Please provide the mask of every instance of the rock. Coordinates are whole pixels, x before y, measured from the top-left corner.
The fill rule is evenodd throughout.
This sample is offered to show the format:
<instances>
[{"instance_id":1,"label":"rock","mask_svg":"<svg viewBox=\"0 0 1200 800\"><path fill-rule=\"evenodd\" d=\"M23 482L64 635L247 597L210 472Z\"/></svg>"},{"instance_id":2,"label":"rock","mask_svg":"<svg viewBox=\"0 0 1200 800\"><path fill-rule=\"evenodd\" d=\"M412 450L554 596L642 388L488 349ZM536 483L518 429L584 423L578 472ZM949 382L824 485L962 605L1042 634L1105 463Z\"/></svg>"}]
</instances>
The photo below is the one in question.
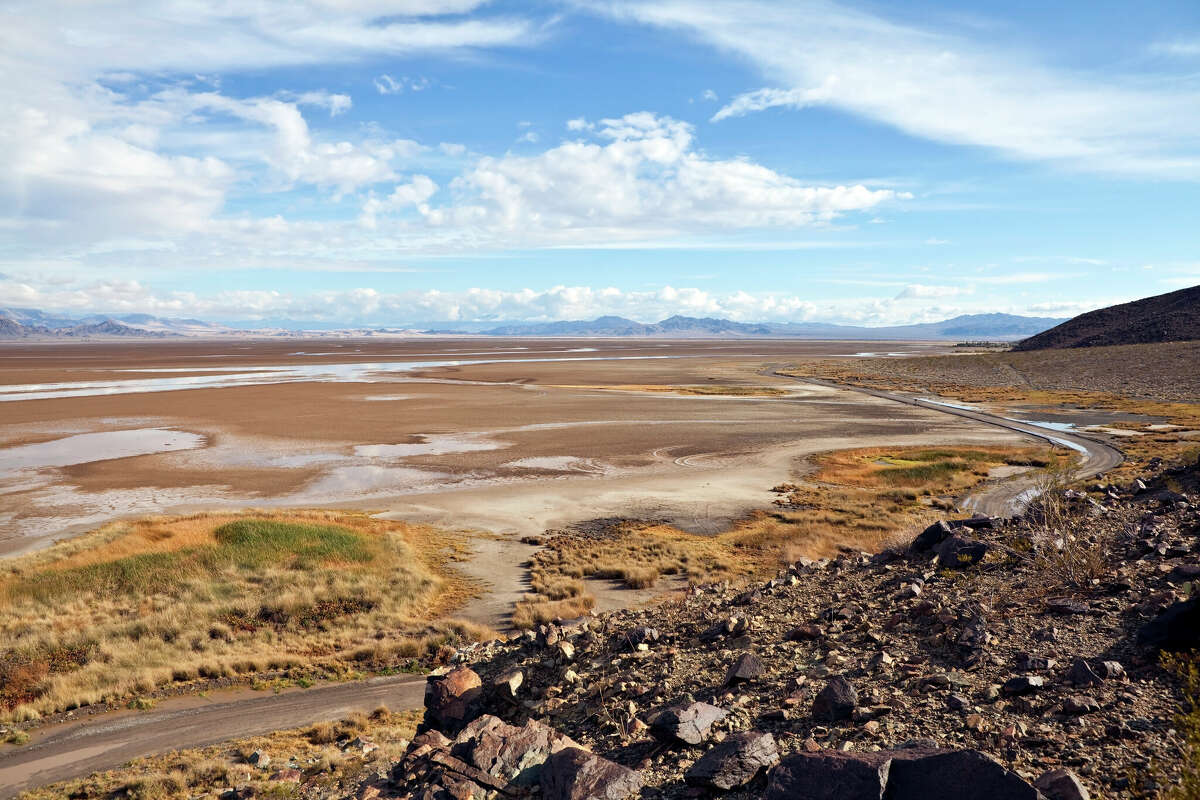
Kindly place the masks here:
<instances>
[{"instance_id":1,"label":"rock","mask_svg":"<svg viewBox=\"0 0 1200 800\"><path fill-rule=\"evenodd\" d=\"M1092 669L1084 659L1076 658L1073 662L1065 677L1065 681L1077 687L1085 687L1100 684L1103 680L1102 676Z\"/></svg>"},{"instance_id":2,"label":"rock","mask_svg":"<svg viewBox=\"0 0 1200 800\"><path fill-rule=\"evenodd\" d=\"M483 715L465 726L449 749L453 756L501 781L523 786L536 785L545 761L551 754L567 747L577 746L574 741L550 727L535 720L528 720L523 727L512 726L491 715Z\"/></svg>"},{"instance_id":3,"label":"rock","mask_svg":"<svg viewBox=\"0 0 1200 800\"><path fill-rule=\"evenodd\" d=\"M957 535L953 535L940 543L935 549L942 566L951 569L964 569L980 562L987 554L989 547L986 543L969 539Z\"/></svg>"},{"instance_id":4,"label":"rock","mask_svg":"<svg viewBox=\"0 0 1200 800\"><path fill-rule=\"evenodd\" d=\"M1090 800L1090 794L1074 774L1070 770L1063 768L1048 771L1035 780L1034 785L1049 800Z\"/></svg>"},{"instance_id":5,"label":"rock","mask_svg":"<svg viewBox=\"0 0 1200 800\"><path fill-rule=\"evenodd\" d=\"M1044 657L1034 656L1026 652L1019 652L1016 657L1015 662L1017 669L1024 671L1048 671L1053 669L1057 663L1055 660Z\"/></svg>"},{"instance_id":6,"label":"rock","mask_svg":"<svg viewBox=\"0 0 1200 800\"><path fill-rule=\"evenodd\" d=\"M1024 695L1035 691L1043 687L1045 683L1044 677L1036 676L1017 676L1010 679L1003 684L1002 689L1003 694L1010 696Z\"/></svg>"},{"instance_id":7,"label":"rock","mask_svg":"<svg viewBox=\"0 0 1200 800\"><path fill-rule=\"evenodd\" d=\"M625 638L630 648L635 650L638 649L638 645L649 645L657 642L660 637L660 633L658 629L647 626L640 626L632 629L625 634Z\"/></svg>"},{"instance_id":8,"label":"rock","mask_svg":"<svg viewBox=\"0 0 1200 800\"><path fill-rule=\"evenodd\" d=\"M887 783L887 800L975 800L982 797L991 800L1042 800L1037 790L1018 775L979 752L970 750L958 750L930 754L915 758L897 757L892 763Z\"/></svg>"},{"instance_id":9,"label":"rock","mask_svg":"<svg viewBox=\"0 0 1200 800\"><path fill-rule=\"evenodd\" d=\"M962 711L970 707L971 703L969 698L964 695L956 693L952 693L947 698L947 707L952 710L957 711Z\"/></svg>"},{"instance_id":10,"label":"rock","mask_svg":"<svg viewBox=\"0 0 1200 800\"><path fill-rule=\"evenodd\" d=\"M669 741L673 740L692 745L697 745L708 739L712 724L728 716L725 710L704 702L694 702L689 704L672 706L661 711L650 720L651 731L658 737Z\"/></svg>"},{"instance_id":11,"label":"rock","mask_svg":"<svg viewBox=\"0 0 1200 800\"><path fill-rule=\"evenodd\" d=\"M792 628L786 633L785 638L788 641L816 640L822 638L822 631L818 626L809 624L810 625L800 625Z\"/></svg>"},{"instance_id":12,"label":"rock","mask_svg":"<svg viewBox=\"0 0 1200 800\"><path fill-rule=\"evenodd\" d=\"M1070 715L1082 715L1095 712L1100 710L1100 704L1093 698L1086 696L1079 695L1069 697L1063 700L1061 707L1062 713Z\"/></svg>"},{"instance_id":13,"label":"rock","mask_svg":"<svg viewBox=\"0 0 1200 800\"><path fill-rule=\"evenodd\" d=\"M1194 649L1200 646L1200 594L1185 601L1174 603L1140 628L1137 635L1138 642L1144 646L1167 651L1178 651Z\"/></svg>"},{"instance_id":14,"label":"rock","mask_svg":"<svg viewBox=\"0 0 1200 800\"><path fill-rule=\"evenodd\" d=\"M858 692L848 679L835 675L815 697L812 708L813 716L821 720L837 720L849 718L858 704Z\"/></svg>"},{"instance_id":15,"label":"rock","mask_svg":"<svg viewBox=\"0 0 1200 800\"><path fill-rule=\"evenodd\" d=\"M524 681L524 672L519 669L509 669L493 679L490 685L493 694L508 700L515 700L519 690Z\"/></svg>"},{"instance_id":16,"label":"rock","mask_svg":"<svg viewBox=\"0 0 1200 800\"><path fill-rule=\"evenodd\" d=\"M477 715L482 692L481 677L468 667L459 667L441 676L430 676L427 682L425 692L426 720L436 728L450 732L456 732Z\"/></svg>"},{"instance_id":17,"label":"rock","mask_svg":"<svg viewBox=\"0 0 1200 800\"><path fill-rule=\"evenodd\" d=\"M917 553L923 553L929 551L953 534L953 528L943 519L926 528L922 533L918 534L910 544L910 550Z\"/></svg>"},{"instance_id":18,"label":"rock","mask_svg":"<svg viewBox=\"0 0 1200 800\"><path fill-rule=\"evenodd\" d=\"M743 653L728 670L722 686L729 687L754 680L762 676L765 671L765 666L760 658L752 653Z\"/></svg>"},{"instance_id":19,"label":"rock","mask_svg":"<svg viewBox=\"0 0 1200 800\"><path fill-rule=\"evenodd\" d=\"M757 731L749 731L734 734L712 748L686 771L685 780L690 785L721 790L728 790L745 785L754 779L759 772L775 765L780 760L775 741L771 734Z\"/></svg>"},{"instance_id":20,"label":"rock","mask_svg":"<svg viewBox=\"0 0 1200 800\"><path fill-rule=\"evenodd\" d=\"M1046 601L1046 609L1048 613L1063 615L1075 615L1086 614L1091 610L1089 604L1069 598L1053 598Z\"/></svg>"},{"instance_id":21,"label":"rock","mask_svg":"<svg viewBox=\"0 0 1200 800\"><path fill-rule=\"evenodd\" d=\"M763 800L881 800L888 783L891 760L889 753L854 754L830 751L811 752L807 750L785 757L771 772Z\"/></svg>"},{"instance_id":22,"label":"rock","mask_svg":"<svg viewBox=\"0 0 1200 800\"><path fill-rule=\"evenodd\" d=\"M1094 668L1096 673L1106 680L1119 680L1125 678L1125 671L1123 666L1118 661L1112 660L1098 662Z\"/></svg>"},{"instance_id":23,"label":"rock","mask_svg":"<svg viewBox=\"0 0 1200 800\"><path fill-rule=\"evenodd\" d=\"M254 750L247 759L247 763L256 766L264 768L268 767L270 765L271 761L270 755L261 750Z\"/></svg>"},{"instance_id":24,"label":"rock","mask_svg":"<svg viewBox=\"0 0 1200 800\"><path fill-rule=\"evenodd\" d=\"M642 773L627 768L577 747L569 747L555 753L546 761L541 773L540 782L543 800L625 800L641 790L643 783Z\"/></svg>"}]
</instances>

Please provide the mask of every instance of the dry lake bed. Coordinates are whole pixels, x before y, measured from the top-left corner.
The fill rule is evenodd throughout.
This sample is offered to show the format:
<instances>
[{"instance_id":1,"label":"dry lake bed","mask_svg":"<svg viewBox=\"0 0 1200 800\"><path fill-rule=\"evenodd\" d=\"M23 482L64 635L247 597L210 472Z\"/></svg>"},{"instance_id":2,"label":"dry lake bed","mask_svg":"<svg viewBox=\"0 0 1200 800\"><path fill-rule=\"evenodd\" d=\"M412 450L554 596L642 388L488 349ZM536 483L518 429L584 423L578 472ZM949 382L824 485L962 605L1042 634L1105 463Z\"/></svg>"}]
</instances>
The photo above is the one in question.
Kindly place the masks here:
<instances>
[{"instance_id":1,"label":"dry lake bed","mask_svg":"<svg viewBox=\"0 0 1200 800\"><path fill-rule=\"evenodd\" d=\"M1016 437L979 425L857 394L764 376L767 367L814 356L882 357L943 350L930 344L769 341L532 340L460 339L248 340L11 344L0 347L0 553L17 553L125 516L219 508L313 506L368 509L393 517L504 534L527 534L589 518L612 515L668 519L695 531L717 530L738 514L770 502L769 487L789 478L812 452L853 446L1014 441Z\"/></svg>"}]
</instances>

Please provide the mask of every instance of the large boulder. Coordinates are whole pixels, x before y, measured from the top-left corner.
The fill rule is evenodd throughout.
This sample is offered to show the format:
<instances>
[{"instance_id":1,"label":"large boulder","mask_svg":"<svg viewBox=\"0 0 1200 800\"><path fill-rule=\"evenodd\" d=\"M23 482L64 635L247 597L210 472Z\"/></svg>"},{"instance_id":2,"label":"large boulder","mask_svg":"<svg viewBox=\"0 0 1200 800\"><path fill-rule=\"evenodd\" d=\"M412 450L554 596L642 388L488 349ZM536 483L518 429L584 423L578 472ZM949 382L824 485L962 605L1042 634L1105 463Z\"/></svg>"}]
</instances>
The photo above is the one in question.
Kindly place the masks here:
<instances>
[{"instance_id":1,"label":"large boulder","mask_svg":"<svg viewBox=\"0 0 1200 800\"><path fill-rule=\"evenodd\" d=\"M768 769L779 762L779 754L772 734L758 731L749 731L734 734L712 748L686 771L685 780L690 785L726 791L750 783L763 769Z\"/></svg>"},{"instance_id":2,"label":"large boulder","mask_svg":"<svg viewBox=\"0 0 1200 800\"><path fill-rule=\"evenodd\" d=\"M658 738L670 741L676 741L692 745L697 745L708 739L713 724L727 716L727 712L720 708L704 702L692 702L694 703L671 706L654 715L650 721L651 730Z\"/></svg>"},{"instance_id":3,"label":"large boulder","mask_svg":"<svg viewBox=\"0 0 1200 800\"><path fill-rule=\"evenodd\" d=\"M915 758L901 757L894 759L888 780L886 800L929 800L934 797L943 800L974 800L981 797L990 800L1044 800L1043 796L1031 785L1018 775L980 752L969 750L959 750L930 754Z\"/></svg>"},{"instance_id":4,"label":"large boulder","mask_svg":"<svg viewBox=\"0 0 1200 800\"><path fill-rule=\"evenodd\" d=\"M642 773L627 768L578 747L570 747L554 753L547 761L541 773L540 782L543 800L625 800L641 790L643 783Z\"/></svg>"},{"instance_id":5,"label":"large boulder","mask_svg":"<svg viewBox=\"0 0 1200 800\"><path fill-rule=\"evenodd\" d=\"M564 748L577 746L574 741L550 727L535 720L529 720L521 727L512 726L493 716L484 715L466 725L450 747L451 754L462 761L506 782L524 786L536 785L545 761L554 753Z\"/></svg>"},{"instance_id":6,"label":"large boulder","mask_svg":"<svg viewBox=\"0 0 1200 800\"><path fill-rule=\"evenodd\" d=\"M910 545L910 550L916 553L923 553L931 551L934 547L953 534L954 529L945 520L939 520L928 527L914 538Z\"/></svg>"},{"instance_id":7,"label":"large boulder","mask_svg":"<svg viewBox=\"0 0 1200 800\"><path fill-rule=\"evenodd\" d=\"M829 751L803 752L786 757L771 772L764 800L946 800L1047 800L1041 793L1018 775L979 752L967 750L954 751L923 747L910 749L858 753Z\"/></svg>"},{"instance_id":8,"label":"large boulder","mask_svg":"<svg viewBox=\"0 0 1200 800\"><path fill-rule=\"evenodd\" d=\"M800 752L785 758L771 772L763 800L882 800L888 783L891 760L889 753L847 753L832 751Z\"/></svg>"},{"instance_id":9,"label":"large boulder","mask_svg":"<svg viewBox=\"0 0 1200 800\"><path fill-rule=\"evenodd\" d=\"M443 675L429 677L426 685L424 702L426 710L426 723L444 732L455 733L478 715L482 692L482 683L478 674L466 667L459 667Z\"/></svg>"},{"instance_id":10,"label":"large boulder","mask_svg":"<svg viewBox=\"0 0 1200 800\"><path fill-rule=\"evenodd\" d=\"M1144 646L1167 651L1183 651L1200 647L1200 594L1184 601L1174 603L1140 628L1137 635L1138 641Z\"/></svg>"},{"instance_id":11,"label":"large boulder","mask_svg":"<svg viewBox=\"0 0 1200 800\"><path fill-rule=\"evenodd\" d=\"M936 546L935 551L938 555L940 564L948 569L964 569L980 562L986 555L989 548L986 543L954 535L949 537Z\"/></svg>"}]
</instances>

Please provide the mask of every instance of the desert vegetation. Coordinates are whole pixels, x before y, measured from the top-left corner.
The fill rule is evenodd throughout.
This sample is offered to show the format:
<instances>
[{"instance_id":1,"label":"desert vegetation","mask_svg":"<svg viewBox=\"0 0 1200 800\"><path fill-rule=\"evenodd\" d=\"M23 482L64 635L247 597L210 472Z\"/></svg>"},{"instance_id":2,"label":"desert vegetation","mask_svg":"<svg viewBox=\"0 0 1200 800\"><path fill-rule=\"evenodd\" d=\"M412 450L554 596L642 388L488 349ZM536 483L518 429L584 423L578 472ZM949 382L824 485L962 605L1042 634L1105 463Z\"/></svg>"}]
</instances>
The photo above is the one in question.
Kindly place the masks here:
<instances>
[{"instance_id":1,"label":"desert vegetation","mask_svg":"<svg viewBox=\"0 0 1200 800\"><path fill-rule=\"evenodd\" d=\"M311 511L243 515L205 514L114 523L91 534L5 564L0 585L0 709L10 719L26 719L87 704L131 702L131 707L149 706L146 696L167 684L262 675L337 677L354 671L413 668L451 642L488 633L477 626L454 620L430 623L463 601L472 590L446 567L463 543L424 527L382 522L364 514Z\"/></svg>"},{"instance_id":2,"label":"desert vegetation","mask_svg":"<svg viewBox=\"0 0 1200 800\"><path fill-rule=\"evenodd\" d=\"M633 589L653 587L660 577L675 577L694 584L743 580L773 571L780 563L804 556L816 558L833 555L842 550L876 550L921 528L953 505L953 497L984 481L995 466L1057 468L1070 457L1047 448L976 447L910 448L862 448L815 455L807 481L775 487L777 511L754 513L716 536L692 534L664 524L629 521L616 522L599 532L566 532L550 540L532 559L530 573L532 593L517 604L512 620L517 627L529 627L558 618L570 618L587 612L595 603L587 579L611 579Z\"/></svg>"},{"instance_id":3,"label":"desert vegetation","mask_svg":"<svg viewBox=\"0 0 1200 800\"><path fill-rule=\"evenodd\" d=\"M300 783L319 789L351 781L399 758L413 735L421 713L416 711L393 712L382 706L369 714L354 714L344 719L232 741L209 747L174 752L164 755L137 759L119 769L98 773L83 779L62 782L22 793L21 800L52 800L65 797L87 800L118 797L133 800L159 800L216 795L232 786L253 791L255 797L284 798L301 796Z\"/></svg>"}]
</instances>

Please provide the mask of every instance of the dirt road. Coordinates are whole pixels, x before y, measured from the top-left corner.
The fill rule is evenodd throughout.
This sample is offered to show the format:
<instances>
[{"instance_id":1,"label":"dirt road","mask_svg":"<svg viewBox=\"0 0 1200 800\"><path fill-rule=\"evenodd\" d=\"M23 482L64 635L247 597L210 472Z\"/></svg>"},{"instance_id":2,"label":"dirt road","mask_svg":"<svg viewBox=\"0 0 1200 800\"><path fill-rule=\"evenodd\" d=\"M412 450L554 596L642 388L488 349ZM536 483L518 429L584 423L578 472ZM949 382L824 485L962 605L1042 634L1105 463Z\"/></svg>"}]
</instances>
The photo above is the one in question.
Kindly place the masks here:
<instances>
[{"instance_id":1,"label":"dirt road","mask_svg":"<svg viewBox=\"0 0 1200 800\"><path fill-rule=\"evenodd\" d=\"M136 757L207 745L226 740L297 727L321 720L342 718L355 711L369 712L383 704L396 711L421 706L426 678L405 675L270 694L255 693L247 698L246 692L198 705L192 697L153 711L112 715L38 731L34 742L18 749L0 747L0 798L11 798L26 789L110 769Z\"/></svg>"},{"instance_id":2,"label":"dirt road","mask_svg":"<svg viewBox=\"0 0 1200 800\"><path fill-rule=\"evenodd\" d=\"M1098 440L1069 431L1062 431L977 410L905 395L858 387L849 386L819 379L789 376L772 370L771 374L805 383L857 392L911 406L935 411L1037 437L1057 446L1065 446L1080 453L1081 457L1072 476L1073 480L1083 480L1100 474L1120 465L1124 460L1123 454L1116 448ZM993 516L1009 516L1021 513L1039 489L1039 477L1036 473L1031 476L1018 476L987 484L961 501L960 506L965 509Z\"/></svg>"}]
</instances>

